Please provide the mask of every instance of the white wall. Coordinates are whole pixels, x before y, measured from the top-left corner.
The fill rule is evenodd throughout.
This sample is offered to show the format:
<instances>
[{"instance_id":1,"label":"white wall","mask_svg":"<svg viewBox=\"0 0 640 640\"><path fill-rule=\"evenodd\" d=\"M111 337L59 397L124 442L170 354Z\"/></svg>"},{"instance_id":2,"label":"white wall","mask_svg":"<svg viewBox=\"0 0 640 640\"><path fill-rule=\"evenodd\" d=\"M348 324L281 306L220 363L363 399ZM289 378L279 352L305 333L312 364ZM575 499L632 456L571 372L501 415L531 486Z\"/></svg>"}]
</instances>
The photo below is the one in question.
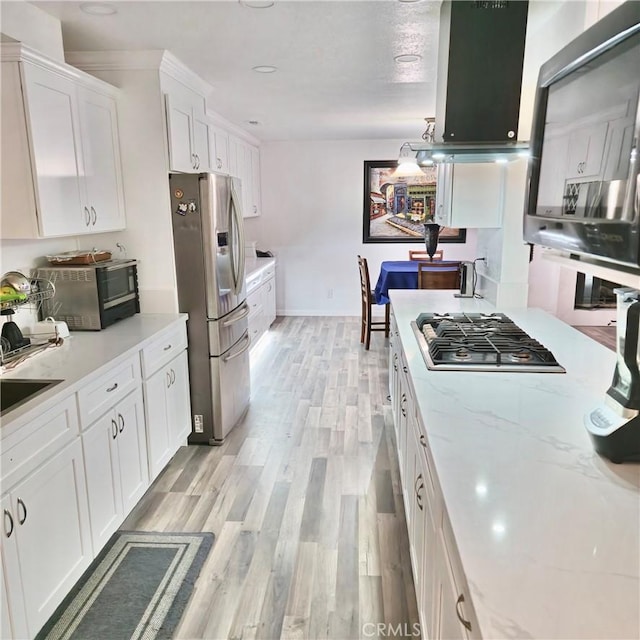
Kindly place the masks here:
<instances>
[{"instance_id":1,"label":"white wall","mask_svg":"<svg viewBox=\"0 0 640 640\"><path fill-rule=\"evenodd\" d=\"M356 255L367 257L373 288L383 260L408 259L408 249L424 249L422 242L399 244L362 244L364 160L394 160L403 141L306 141L302 142L269 142L261 145L262 197L263 216L246 220L246 239L257 241L257 248L272 250L277 258L277 314L296 315L360 315L359 281ZM466 244L441 243L446 259L475 259L475 230L468 230Z\"/></svg>"},{"instance_id":2,"label":"white wall","mask_svg":"<svg viewBox=\"0 0 640 640\"><path fill-rule=\"evenodd\" d=\"M0 5L0 30L2 34L14 40L28 45L57 60L64 61L64 55L61 24L59 20L31 4L20 1L2 1Z\"/></svg>"}]
</instances>

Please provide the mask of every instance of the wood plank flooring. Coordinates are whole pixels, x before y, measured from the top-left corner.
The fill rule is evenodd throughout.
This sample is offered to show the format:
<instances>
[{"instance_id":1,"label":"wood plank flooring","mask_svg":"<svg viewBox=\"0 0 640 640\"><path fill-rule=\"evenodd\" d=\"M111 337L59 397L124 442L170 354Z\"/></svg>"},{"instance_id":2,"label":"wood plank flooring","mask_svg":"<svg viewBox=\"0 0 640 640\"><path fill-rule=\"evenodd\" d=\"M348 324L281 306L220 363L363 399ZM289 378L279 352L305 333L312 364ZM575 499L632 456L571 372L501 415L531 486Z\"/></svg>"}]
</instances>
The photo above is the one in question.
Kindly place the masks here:
<instances>
[{"instance_id":1,"label":"wood plank flooring","mask_svg":"<svg viewBox=\"0 0 640 640\"><path fill-rule=\"evenodd\" d=\"M590 337L611 350L616 351L616 326L575 326L573 327Z\"/></svg>"},{"instance_id":2,"label":"wood plank flooring","mask_svg":"<svg viewBox=\"0 0 640 640\"><path fill-rule=\"evenodd\" d=\"M219 447L193 446L181 448L123 525L128 530L211 531L217 536L175 637L185 639L310 639L347 640L371 636L372 623L386 623L409 630L418 622L390 407L388 400L388 346L382 334L373 334L369 352L359 344L360 318L290 317L277 319L261 347L261 359L252 366L252 402L246 417Z\"/></svg>"}]
</instances>

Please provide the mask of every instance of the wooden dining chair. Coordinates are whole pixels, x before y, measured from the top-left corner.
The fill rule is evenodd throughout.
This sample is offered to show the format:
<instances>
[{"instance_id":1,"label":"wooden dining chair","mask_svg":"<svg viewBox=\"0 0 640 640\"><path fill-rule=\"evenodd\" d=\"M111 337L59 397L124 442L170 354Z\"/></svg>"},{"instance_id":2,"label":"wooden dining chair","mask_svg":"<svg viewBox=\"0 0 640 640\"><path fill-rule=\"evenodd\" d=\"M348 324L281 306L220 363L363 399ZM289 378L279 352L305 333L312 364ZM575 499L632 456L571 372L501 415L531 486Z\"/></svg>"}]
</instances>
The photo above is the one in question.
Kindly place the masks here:
<instances>
[{"instance_id":1,"label":"wooden dining chair","mask_svg":"<svg viewBox=\"0 0 640 640\"><path fill-rule=\"evenodd\" d=\"M431 261L431 259L426 251L422 250L409 250L409 260L414 261ZM433 260L443 260L443 250L438 250L434 253Z\"/></svg>"},{"instance_id":2,"label":"wooden dining chair","mask_svg":"<svg viewBox=\"0 0 640 640\"><path fill-rule=\"evenodd\" d=\"M458 289L460 286L460 262L445 261L439 262L419 262L418 267L418 289Z\"/></svg>"},{"instance_id":3,"label":"wooden dining chair","mask_svg":"<svg viewBox=\"0 0 640 640\"><path fill-rule=\"evenodd\" d=\"M358 263L360 276L361 292L361 337L360 342L365 344L365 349L369 351L370 345L371 331L385 331L385 337L389 337L390 315L390 306L388 303L384 305L385 309L384 321L372 321L372 308L375 303L374 296L371 288L369 274L367 259L358 255Z\"/></svg>"}]
</instances>

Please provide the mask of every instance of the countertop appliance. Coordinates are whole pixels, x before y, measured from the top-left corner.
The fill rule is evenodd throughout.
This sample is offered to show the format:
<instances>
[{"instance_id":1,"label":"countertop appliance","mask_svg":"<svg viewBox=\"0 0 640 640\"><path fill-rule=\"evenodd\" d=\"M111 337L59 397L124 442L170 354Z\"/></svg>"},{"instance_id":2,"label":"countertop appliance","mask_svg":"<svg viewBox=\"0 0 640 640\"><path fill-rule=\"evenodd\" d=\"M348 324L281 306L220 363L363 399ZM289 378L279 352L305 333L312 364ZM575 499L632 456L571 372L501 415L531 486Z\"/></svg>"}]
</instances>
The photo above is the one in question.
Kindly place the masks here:
<instances>
[{"instance_id":1,"label":"countertop appliance","mask_svg":"<svg viewBox=\"0 0 640 640\"><path fill-rule=\"evenodd\" d=\"M475 263L471 261L462 261L460 264L460 290L458 294L454 294L455 297L466 298L471 298L475 296L476 278L476 274Z\"/></svg>"},{"instance_id":2,"label":"countertop appliance","mask_svg":"<svg viewBox=\"0 0 640 640\"><path fill-rule=\"evenodd\" d=\"M57 320L65 322L70 330L101 330L120 320L140 312L137 270L137 261L130 259L117 259L88 264L69 266L55 266L39 268L37 274L39 278L52 282L55 288L55 296L43 301L41 309L41 318L52 316Z\"/></svg>"},{"instance_id":3,"label":"countertop appliance","mask_svg":"<svg viewBox=\"0 0 640 640\"><path fill-rule=\"evenodd\" d=\"M249 336L248 325L249 306L246 301L245 272L245 245L241 204L241 185L238 179L216 174L186 174L172 173L169 177L172 207L172 219L179 305L179 311L188 313L188 355L193 421L189 443L219 445L246 412L250 398Z\"/></svg>"},{"instance_id":4,"label":"countertop appliance","mask_svg":"<svg viewBox=\"0 0 640 640\"><path fill-rule=\"evenodd\" d=\"M559 250L578 260L616 265L634 274L640 273L640 196L638 180L640 161L637 145L640 138L640 75L638 71L640 56L640 2L629 1L616 8L555 55L540 68L531 136L531 148L524 220L524 237L526 241Z\"/></svg>"},{"instance_id":5,"label":"countertop appliance","mask_svg":"<svg viewBox=\"0 0 640 640\"><path fill-rule=\"evenodd\" d=\"M612 383L605 396L605 403L595 408L585 416L585 424L597 452L614 462L640 461L640 291L629 288L619 288L615 290L617 298L617 360Z\"/></svg>"},{"instance_id":6,"label":"countertop appliance","mask_svg":"<svg viewBox=\"0 0 640 640\"><path fill-rule=\"evenodd\" d=\"M411 324L422 354L428 369L435 370L454 370L524 372L547 372L564 373L565 369L558 363L551 352L521 329L512 320L502 313L433 313L421 313Z\"/></svg>"}]
</instances>

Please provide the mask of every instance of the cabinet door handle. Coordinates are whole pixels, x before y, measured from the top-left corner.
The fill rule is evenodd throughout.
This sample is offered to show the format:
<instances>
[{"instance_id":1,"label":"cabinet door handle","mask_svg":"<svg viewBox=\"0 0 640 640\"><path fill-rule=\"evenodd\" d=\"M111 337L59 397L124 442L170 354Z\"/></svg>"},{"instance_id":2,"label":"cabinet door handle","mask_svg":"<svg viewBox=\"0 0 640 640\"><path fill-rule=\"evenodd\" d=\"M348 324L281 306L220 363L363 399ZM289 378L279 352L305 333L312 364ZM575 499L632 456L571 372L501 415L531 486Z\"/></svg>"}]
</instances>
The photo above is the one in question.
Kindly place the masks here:
<instances>
[{"instance_id":1,"label":"cabinet door handle","mask_svg":"<svg viewBox=\"0 0 640 640\"><path fill-rule=\"evenodd\" d=\"M419 438L420 443L426 450L427 446L427 443L424 434L421 434Z\"/></svg>"},{"instance_id":2,"label":"cabinet door handle","mask_svg":"<svg viewBox=\"0 0 640 640\"><path fill-rule=\"evenodd\" d=\"M407 414L403 404L405 404L407 399L405 394L403 393L401 397L401 412L404 418L405 416L406 418Z\"/></svg>"},{"instance_id":3,"label":"cabinet door handle","mask_svg":"<svg viewBox=\"0 0 640 640\"><path fill-rule=\"evenodd\" d=\"M397 373L398 369L397 363L398 355L396 354L394 354L393 363L394 372L395 370Z\"/></svg>"},{"instance_id":4,"label":"cabinet door handle","mask_svg":"<svg viewBox=\"0 0 640 640\"><path fill-rule=\"evenodd\" d=\"M90 219L91 221L89 209L85 206L84 208L85 218L85 225L88 226L90 225Z\"/></svg>"},{"instance_id":5,"label":"cabinet door handle","mask_svg":"<svg viewBox=\"0 0 640 640\"><path fill-rule=\"evenodd\" d=\"M171 370L171 384L174 384L175 382L175 372L172 368Z\"/></svg>"},{"instance_id":6,"label":"cabinet door handle","mask_svg":"<svg viewBox=\"0 0 640 640\"><path fill-rule=\"evenodd\" d=\"M424 487L423 477L422 474L419 474L416 479L414 486L416 494L416 499L418 507L422 512L423 508L421 491Z\"/></svg>"},{"instance_id":7,"label":"cabinet door handle","mask_svg":"<svg viewBox=\"0 0 640 640\"><path fill-rule=\"evenodd\" d=\"M222 162L220 158L217 158L217 168L220 169L222 168Z\"/></svg>"},{"instance_id":8,"label":"cabinet door handle","mask_svg":"<svg viewBox=\"0 0 640 640\"><path fill-rule=\"evenodd\" d=\"M4 529L5 535L8 539L11 536L14 530L14 523L13 518L10 512L6 509L4 509ZM7 520L10 526L8 531L7 529Z\"/></svg>"},{"instance_id":9,"label":"cabinet door handle","mask_svg":"<svg viewBox=\"0 0 640 640\"><path fill-rule=\"evenodd\" d=\"M257 213L257 207L255 204L253 207L253 213Z\"/></svg>"},{"instance_id":10,"label":"cabinet door handle","mask_svg":"<svg viewBox=\"0 0 640 640\"><path fill-rule=\"evenodd\" d=\"M195 168L196 170L199 169L200 165L200 160L198 154L195 154L196 164Z\"/></svg>"},{"instance_id":11,"label":"cabinet door handle","mask_svg":"<svg viewBox=\"0 0 640 640\"><path fill-rule=\"evenodd\" d=\"M119 427L119 431L121 434L123 430L125 425L125 421L122 415L123 414L118 413L118 420L120 425Z\"/></svg>"},{"instance_id":12,"label":"cabinet door handle","mask_svg":"<svg viewBox=\"0 0 640 640\"><path fill-rule=\"evenodd\" d=\"M167 383L167 387L168 389L171 385L171 377L169 371L166 372Z\"/></svg>"},{"instance_id":13,"label":"cabinet door handle","mask_svg":"<svg viewBox=\"0 0 640 640\"><path fill-rule=\"evenodd\" d=\"M191 165L195 170L195 154L192 153L191 156Z\"/></svg>"},{"instance_id":14,"label":"cabinet door handle","mask_svg":"<svg viewBox=\"0 0 640 640\"><path fill-rule=\"evenodd\" d=\"M27 516L27 511L26 506L22 499L18 497L17 502L18 521L20 525L23 525L26 520ZM20 508L21 507L23 512L23 516L21 518L19 513L20 512Z\"/></svg>"},{"instance_id":15,"label":"cabinet door handle","mask_svg":"<svg viewBox=\"0 0 640 640\"><path fill-rule=\"evenodd\" d=\"M112 439L114 439L117 437L118 431L118 426L115 420L111 419L113 429L112 432Z\"/></svg>"},{"instance_id":16,"label":"cabinet door handle","mask_svg":"<svg viewBox=\"0 0 640 640\"><path fill-rule=\"evenodd\" d=\"M95 225L97 220L97 215L96 211L92 205L91 209L92 219L92 225Z\"/></svg>"},{"instance_id":17,"label":"cabinet door handle","mask_svg":"<svg viewBox=\"0 0 640 640\"><path fill-rule=\"evenodd\" d=\"M108 392L111 392L115 390L118 386L118 385L117 381L115 384L105 390Z\"/></svg>"},{"instance_id":18,"label":"cabinet door handle","mask_svg":"<svg viewBox=\"0 0 640 640\"><path fill-rule=\"evenodd\" d=\"M464 596L461 592L456 602L456 614L459 620L462 624L467 630L471 631L472 629L471 623L463 618L461 614L459 609L459 605L464 602Z\"/></svg>"},{"instance_id":19,"label":"cabinet door handle","mask_svg":"<svg viewBox=\"0 0 640 640\"><path fill-rule=\"evenodd\" d=\"M407 373L408 371L408 369L406 365L405 366L404 364L402 368L404 373Z\"/></svg>"},{"instance_id":20,"label":"cabinet door handle","mask_svg":"<svg viewBox=\"0 0 640 640\"><path fill-rule=\"evenodd\" d=\"M163 351L167 351L171 349L172 348L172 344L168 344L168 345L164 347Z\"/></svg>"}]
</instances>

